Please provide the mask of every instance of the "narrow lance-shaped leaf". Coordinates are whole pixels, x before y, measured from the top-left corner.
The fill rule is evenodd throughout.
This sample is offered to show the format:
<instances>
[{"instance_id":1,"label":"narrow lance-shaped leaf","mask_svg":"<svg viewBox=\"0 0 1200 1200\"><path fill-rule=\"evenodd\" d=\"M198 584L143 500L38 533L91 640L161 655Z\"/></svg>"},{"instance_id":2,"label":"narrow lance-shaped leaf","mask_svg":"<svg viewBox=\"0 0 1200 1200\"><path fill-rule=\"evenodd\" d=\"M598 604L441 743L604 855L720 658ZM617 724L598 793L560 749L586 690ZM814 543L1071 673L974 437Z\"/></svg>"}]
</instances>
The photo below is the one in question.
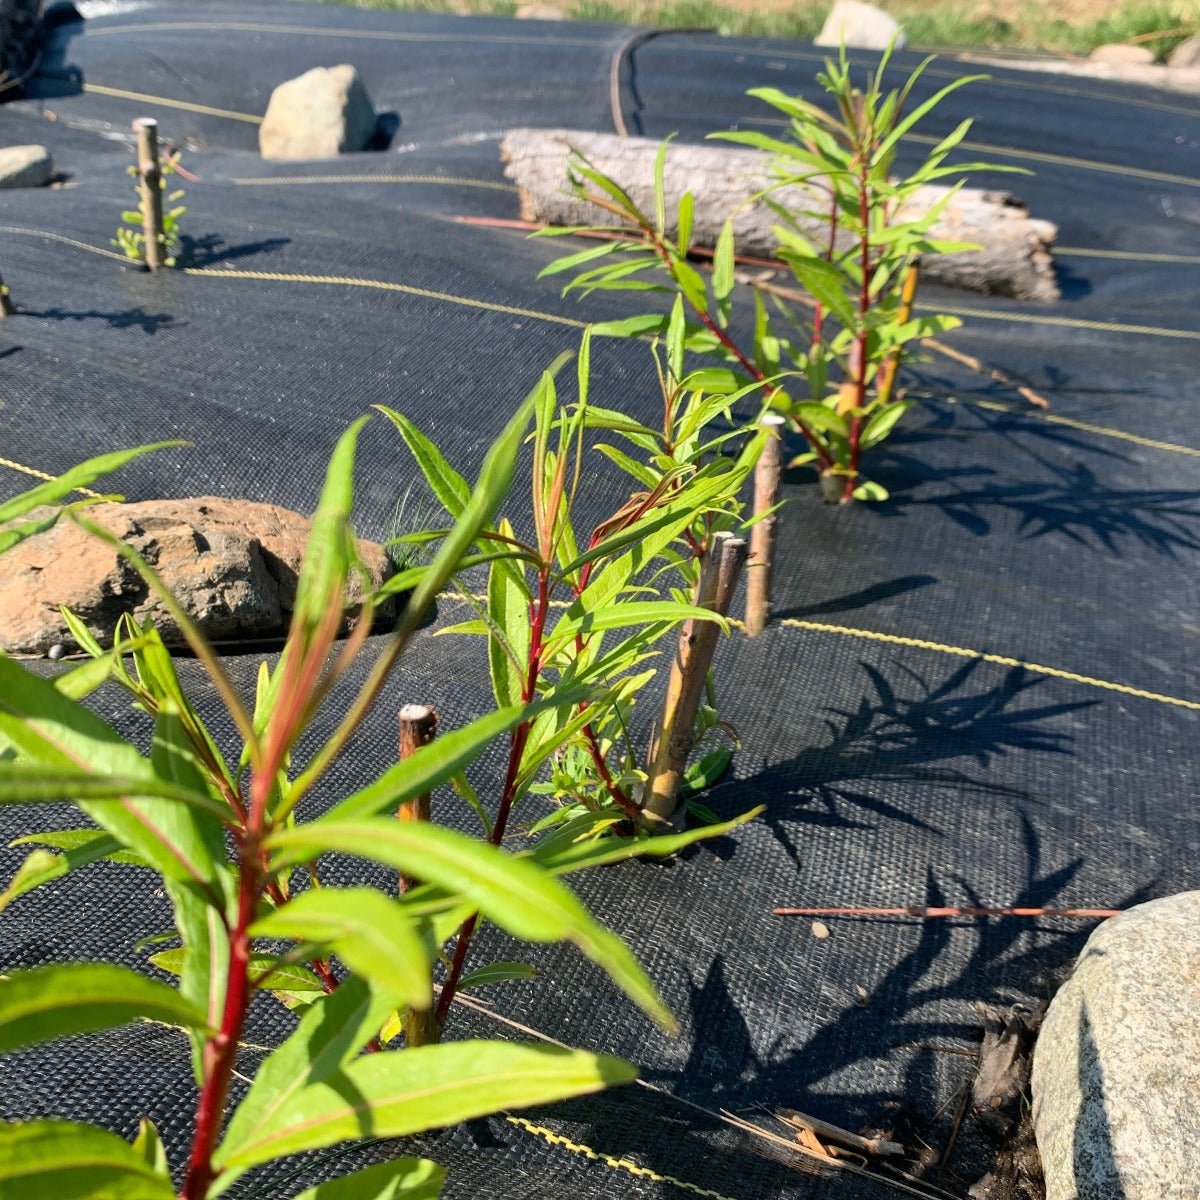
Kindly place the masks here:
<instances>
[{"instance_id":1,"label":"narrow lance-shaped leaf","mask_svg":"<svg viewBox=\"0 0 1200 1200\"><path fill-rule=\"evenodd\" d=\"M332 1077L370 1041L396 1006L394 997L374 992L362 978L353 975L342 983L332 995L316 1001L305 1011L294 1033L266 1058L256 1073L254 1081L232 1117L216 1157L223 1163L262 1126L276 1122L292 1109L296 1097L308 1087ZM241 1172L223 1173L215 1195L229 1187Z\"/></svg>"},{"instance_id":2,"label":"narrow lance-shaped leaf","mask_svg":"<svg viewBox=\"0 0 1200 1200\"><path fill-rule=\"evenodd\" d=\"M379 991L390 993L412 1008L427 1008L431 998L430 965L424 945L404 909L396 901L368 887L339 889L324 887L299 894L253 923L250 932L253 937L292 939L299 943L327 947L352 971L368 980Z\"/></svg>"},{"instance_id":3,"label":"narrow lance-shaped leaf","mask_svg":"<svg viewBox=\"0 0 1200 1200\"><path fill-rule=\"evenodd\" d=\"M0 977L0 1053L69 1036L111 1028L144 1018L195 1028L206 1027L205 1015L173 989L114 964L95 963L42 966Z\"/></svg>"},{"instance_id":4,"label":"narrow lance-shaped leaf","mask_svg":"<svg viewBox=\"0 0 1200 1200\"><path fill-rule=\"evenodd\" d=\"M293 1200L437 1200L445 1177L445 1170L430 1160L411 1158L402 1158L372 1166L317 1185L298 1194Z\"/></svg>"},{"instance_id":5,"label":"narrow lance-shaped leaf","mask_svg":"<svg viewBox=\"0 0 1200 1200\"><path fill-rule=\"evenodd\" d=\"M237 1144L223 1143L214 1159L218 1167L244 1168L287 1155L366 1137L400 1137L507 1109L544 1104L631 1081L637 1073L626 1063L604 1056L546 1046L524 1046L500 1042L466 1041L361 1056L340 1072L295 1094L285 1110L277 1110Z\"/></svg>"},{"instance_id":6,"label":"narrow lance-shaped leaf","mask_svg":"<svg viewBox=\"0 0 1200 1200\"><path fill-rule=\"evenodd\" d=\"M95 1126L59 1120L43 1120L0 1125L0 1200L62 1200L75 1197L91 1200L173 1200L175 1193L169 1177L164 1177L146 1157L144 1153L111 1132Z\"/></svg>"},{"instance_id":7,"label":"narrow lance-shaped leaf","mask_svg":"<svg viewBox=\"0 0 1200 1200\"><path fill-rule=\"evenodd\" d=\"M327 817L308 824L277 832L268 839L268 847L278 853L278 865L310 860L322 852L338 850L387 865L461 896L503 929L527 941L570 941L611 975L617 984L665 1028L673 1029L675 1022L635 957L620 939L592 918L575 894L533 864L451 830L427 823L404 823L382 818L344 820Z\"/></svg>"}]
</instances>

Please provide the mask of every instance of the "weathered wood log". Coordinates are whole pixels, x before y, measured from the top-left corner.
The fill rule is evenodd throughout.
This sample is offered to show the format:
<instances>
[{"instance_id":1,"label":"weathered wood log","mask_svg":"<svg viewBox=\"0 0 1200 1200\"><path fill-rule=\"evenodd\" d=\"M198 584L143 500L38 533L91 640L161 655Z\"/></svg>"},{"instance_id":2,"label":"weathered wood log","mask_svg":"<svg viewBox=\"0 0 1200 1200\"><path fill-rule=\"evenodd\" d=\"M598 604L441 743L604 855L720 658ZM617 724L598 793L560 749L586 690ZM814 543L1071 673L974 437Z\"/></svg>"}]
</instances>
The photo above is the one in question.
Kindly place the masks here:
<instances>
[{"instance_id":1,"label":"weathered wood log","mask_svg":"<svg viewBox=\"0 0 1200 1200\"><path fill-rule=\"evenodd\" d=\"M1025 204L1006 192L964 188L953 197L933 230L936 237L979 244L977 251L923 257L922 278L979 292L1046 301L1060 297L1051 249L1058 233L1054 223L1031 217ZM659 144L653 140L579 131L518 129L510 131L500 144L507 176L518 184L523 219L562 225L616 225L616 218L599 207L579 201L566 183L569 149L578 149L599 169L623 186L643 211L652 212L654 164ZM778 243L772 228L779 219L764 205L752 199L772 182L768 156L758 151L711 145L672 144L667 154L664 177L668 214L675 214L681 194L692 190L695 201L692 245L712 248L726 218L733 215L737 252L753 257L774 257ZM772 198L796 212L822 206L822 197L812 189L799 185L775 191ZM921 188L902 214L910 220L945 196L947 189L931 185ZM813 217L810 231L819 239L826 237L822 220Z\"/></svg>"}]
</instances>

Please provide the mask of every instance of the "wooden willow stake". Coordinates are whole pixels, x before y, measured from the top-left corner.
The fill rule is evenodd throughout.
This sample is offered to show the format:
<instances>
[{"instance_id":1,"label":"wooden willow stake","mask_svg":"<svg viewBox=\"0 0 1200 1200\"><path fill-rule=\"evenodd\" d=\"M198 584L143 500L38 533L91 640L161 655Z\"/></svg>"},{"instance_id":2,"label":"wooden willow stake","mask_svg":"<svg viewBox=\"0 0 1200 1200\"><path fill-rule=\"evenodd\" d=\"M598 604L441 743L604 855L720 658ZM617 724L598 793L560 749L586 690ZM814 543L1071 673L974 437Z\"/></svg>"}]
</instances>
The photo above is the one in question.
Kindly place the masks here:
<instances>
[{"instance_id":1,"label":"wooden willow stake","mask_svg":"<svg viewBox=\"0 0 1200 1200\"><path fill-rule=\"evenodd\" d=\"M776 506L781 474L781 431L786 419L778 414L772 413L765 416L762 423L769 433L755 468L753 514L756 520L751 531L750 551L747 563L747 579L745 613L745 627L748 635L756 636L764 630L771 617L771 586L777 519L774 513L763 516Z\"/></svg>"},{"instance_id":2,"label":"wooden willow stake","mask_svg":"<svg viewBox=\"0 0 1200 1200\"><path fill-rule=\"evenodd\" d=\"M695 723L718 639L719 625L709 620L688 620L682 628L659 727L649 750L643 809L649 814L666 820L673 814L694 738ZM714 536L702 563L695 598L695 604L726 616L748 551L744 540L721 531Z\"/></svg>"},{"instance_id":3,"label":"wooden willow stake","mask_svg":"<svg viewBox=\"0 0 1200 1200\"><path fill-rule=\"evenodd\" d=\"M166 244L163 223L162 175L159 154L156 119L143 117L133 121L133 129L137 137L137 143L140 207L142 215L146 265L153 272L165 265Z\"/></svg>"},{"instance_id":4,"label":"wooden willow stake","mask_svg":"<svg viewBox=\"0 0 1200 1200\"><path fill-rule=\"evenodd\" d=\"M430 706L408 703L402 707L399 714L399 753L402 761L411 758L420 748L435 740L438 724L438 712ZM406 1045L412 1047L437 1043L440 1034L431 993L429 1008L421 1012L409 1007L405 1014ZM404 822L428 821L430 817L430 794L424 793L398 807L395 817ZM402 895L418 881L401 872L398 882L399 890Z\"/></svg>"}]
</instances>

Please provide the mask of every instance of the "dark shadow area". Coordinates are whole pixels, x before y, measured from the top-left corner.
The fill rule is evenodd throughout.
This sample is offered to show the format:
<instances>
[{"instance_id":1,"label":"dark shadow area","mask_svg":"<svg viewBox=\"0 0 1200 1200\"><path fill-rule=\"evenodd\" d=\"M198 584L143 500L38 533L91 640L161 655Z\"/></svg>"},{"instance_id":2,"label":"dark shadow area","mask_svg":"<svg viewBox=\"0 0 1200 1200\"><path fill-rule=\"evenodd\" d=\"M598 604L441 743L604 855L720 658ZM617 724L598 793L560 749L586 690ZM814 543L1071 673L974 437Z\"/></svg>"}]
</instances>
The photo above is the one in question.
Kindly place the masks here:
<instances>
[{"instance_id":1,"label":"dark shadow area","mask_svg":"<svg viewBox=\"0 0 1200 1200\"><path fill-rule=\"evenodd\" d=\"M203 267L222 262L231 262L261 254L269 254L289 244L292 239L287 237L275 237L234 245L227 244L224 238L214 232L197 237L182 235L180 239L180 250L177 256L178 265L185 267Z\"/></svg>"},{"instance_id":2,"label":"dark shadow area","mask_svg":"<svg viewBox=\"0 0 1200 1200\"><path fill-rule=\"evenodd\" d=\"M47 6L43 16L43 35L40 61L37 70L24 86L23 96L33 99L55 99L82 93L83 75L80 69L70 63L69 49L71 40L84 32L85 22L72 3L55 3Z\"/></svg>"},{"instance_id":3,"label":"dark shadow area","mask_svg":"<svg viewBox=\"0 0 1200 1200\"><path fill-rule=\"evenodd\" d=\"M26 316L59 321L102 321L115 330L137 328L148 334L152 335L163 329L176 327L178 323L173 315L164 313L149 313L142 307L123 310L106 311L96 310L73 310L56 307L42 310L19 308L17 312Z\"/></svg>"},{"instance_id":4,"label":"dark shadow area","mask_svg":"<svg viewBox=\"0 0 1200 1200\"><path fill-rule=\"evenodd\" d=\"M386 111L378 114L375 130L366 150L374 152L387 151L391 146L402 124L401 116L393 111Z\"/></svg>"},{"instance_id":5,"label":"dark shadow area","mask_svg":"<svg viewBox=\"0 0 1200 1200\"><path fill-rule=\"evenodd\" d=\"M1106 1200L1126 1200L1126 1194L1115 1158L1111 1127L1107 1115L1103 1068L1086 1004L1083 1004L1079 1016L1078 1049L1079 1081L1083 1102L1075 1127L1072 1159L1075 1184L1083 1183L1081 1190L1084 1194L1101 1187Z\"/></svg>"},{"instance_id":6,"label":"dark shadow area","mask_svg":"<svg viewBox=\"0 0 1200 1200\"><path fill-rule=\"evenodd\" d=\"M1067 301L1078 300L1092 293L1093 289L1090 281L1069 264L1056 260L1054 266L1062 300Z\"/></svg>"},{"instance_id":7,"label":"dark shadow area","mask_svg":"<svg viewBox=\"0 0 1200 1200\"><path fill-rule=\"evenodd\" d=\"M939 582L935 576L918 574L881 582L844 596L825 601L798 606L779 611L774 614L776 619L804 619L857 610L878 602L894 598Z\"/></svg>"},{"instance_id":8,"label":"dark shadow area","mask_svg":"<svg viewBox=\"0 0 1200 1200\"><path fill-rule=\"evenodd\" d=\"M1084 464L1077 463L1051 480L1002 483L991 468L976 467L939 470L894 451L874 474L891 491L891 503L879 507L882 517L896 518L912 507L940 509L956 526L977 536L987 536L997 513L1006 512L1017 516L1016 536L1029 540L1055 535L1085 549L1100 550L1120 557L1127 541L1172 559L1180 549L1200 549L1200 489L1128 488L1111 486ZM931 494L923 485L931 483L951 484L950 489ZM893 472L899 466L907 467L903 479L894 479Z\"/></svg>"},{"instance_id":9,"label":"dark shadow area","mask_svg":"<svg viewBox=\"0 0 1200 1200\"><path fill-rule=\"evenodd\" d=\"M877 784L911 782L971 795L1018 800L1032 799L1025 790L970 773L956 763L966 759L985 769L996 759L1015 751L1062 754L1070 750L1071 736L1056 729L1054 723L1066 715L1094 706L1098 700L1029 706L1028 694L1045 683L1018 667L1009 669L1000 683L980 690L974 686L975 674L986 665L972 659L956 669L938 685L900 662L886 672L862 661L870 691L854 709L827 709L828 741L746 779L721 784L705 797L706 804L724 817L744 811L749 802L766 802L764 818L798 865L802 857L794 826L870 828L874 817L937 832L921 814L899 806L877 793Z\"/></svg>"}]
</instances>

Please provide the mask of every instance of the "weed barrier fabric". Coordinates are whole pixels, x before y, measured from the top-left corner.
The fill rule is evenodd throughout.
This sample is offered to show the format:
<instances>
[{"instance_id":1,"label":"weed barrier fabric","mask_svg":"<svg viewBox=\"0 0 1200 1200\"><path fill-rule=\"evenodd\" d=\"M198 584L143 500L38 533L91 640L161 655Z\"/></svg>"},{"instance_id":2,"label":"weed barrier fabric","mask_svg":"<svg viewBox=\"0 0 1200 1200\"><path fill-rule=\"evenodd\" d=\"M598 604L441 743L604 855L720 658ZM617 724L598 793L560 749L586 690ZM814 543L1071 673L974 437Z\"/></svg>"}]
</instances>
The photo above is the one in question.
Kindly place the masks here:
<instances>
[{"instance_id":1,"label":"weed barrier fabric","mask_svg":"<svg viewBox=\"0 0 1200 1200\"><path fill-rule=\"evenodd\" d=\"M905 369L914 411L868 465L893 496L886 505L824 509L805 471L786 477L774 626L757 640L735 635L718 650L720 702L743 740L731 773L704 801L723 817L766 803L764 817L669 864L619 864L573 881L588 904L635 947L683 1025L679 1038L664 1038L573 951L481 938L479 953L534 962L540 977L480 994L494 1014L456 1008L452 1036L522 1036L500 1017L569 1043L628 1056L651 1084L402 1142L449 1167L448 1197L886 1197L893 1189L813 1165L719 1120L724 1109L770 1129L769 1110L786 1105L856 1130L890 1100L907 1100L943 1141L971 1066L976 1000L1034 999L1081 946L1091 924L1066 921L834 921L821 941L806 922L770 916L774 904L1118 906L1196 886L1200 633L1197 626L1200 443L1193 421L1200 350L1196 289L1200 104L1150 91L999 70L946 102L929 133L976 114L971 140L1014 152L968 154L1037 169L1034 177L989 176L1061 226L1063 301L1045 307L930 290L923 303L972 313L944 342L1046 395L1054 407L1041 414L1007 388L938 354ZM0 264L21 312L0 327L4 494L101 450L172 436L195 444L133 463L111 482L132 499L213 492L312 510L335 437L374 402L400 406L468 472L545 364L578 341L580 323L629 311L608 295L568 301L535 275L560 246L452 218L516 216L496 145L515 124L609 129L608 70L626 29L372 12L322 6L168 3L59 26L25 99L0 108L4 140L47 143L67 186L0 195ZM193 1088L183 1036L148 1024L4 1059L0 1117L64 1114L132 1133L143 1112L157 1121L178 1163L187 1140ZM815 94L811 46L686 34L641 43L622 70L622 103L631 131L693 139L764 116L744 90L770 84ZM169 909L140 873L101 863L20 900L0 916L0 965L105 957L147 968L135 942L170 927ZM324 163L263 163L254 151L270 88L311 66L353 61L382 113L387 149ZM420 636L377 710L311 802L315 812L395 759L395 710L409 700L436 704L448 729L488 708L479 645ZM130 197L128 123L148 113L186 154L185 270L145 276L102 254ZM360 534L384 537L414 474L400 442L377 422L363 438L357 508ZM604 342L592 354L595 401L654 416L647 347ZM328 1154L252 1177L237 1194L286 1198L334 1170ZM940 1185L959 1196L984 1167L983 1145L968 1128ZM69 811L0 812L2 838L73 820ZM255 1008L247 1042L274 1045L291 1019L268 1001ZM226 747L234 736L193 662L179 666ZM115 691L96 697L98 710L145 741L149 731ZM583 517L612 504L620 481L598 460ZM943 58L919 88L922 97L971 66ZM364 864L339 859L332 880L385 879ZM256 657L228 660L239 687L252 691ZM498 745L473 770L483 788L501 772ZM435 819L467 827L452 797L437 796ZM397 1151L390 1144L349 1151L354 1162ZM24 857L20 848L0 851L4 879ZM462 616L446 599L436 623Z\"/></svg>"}]
</instances>

